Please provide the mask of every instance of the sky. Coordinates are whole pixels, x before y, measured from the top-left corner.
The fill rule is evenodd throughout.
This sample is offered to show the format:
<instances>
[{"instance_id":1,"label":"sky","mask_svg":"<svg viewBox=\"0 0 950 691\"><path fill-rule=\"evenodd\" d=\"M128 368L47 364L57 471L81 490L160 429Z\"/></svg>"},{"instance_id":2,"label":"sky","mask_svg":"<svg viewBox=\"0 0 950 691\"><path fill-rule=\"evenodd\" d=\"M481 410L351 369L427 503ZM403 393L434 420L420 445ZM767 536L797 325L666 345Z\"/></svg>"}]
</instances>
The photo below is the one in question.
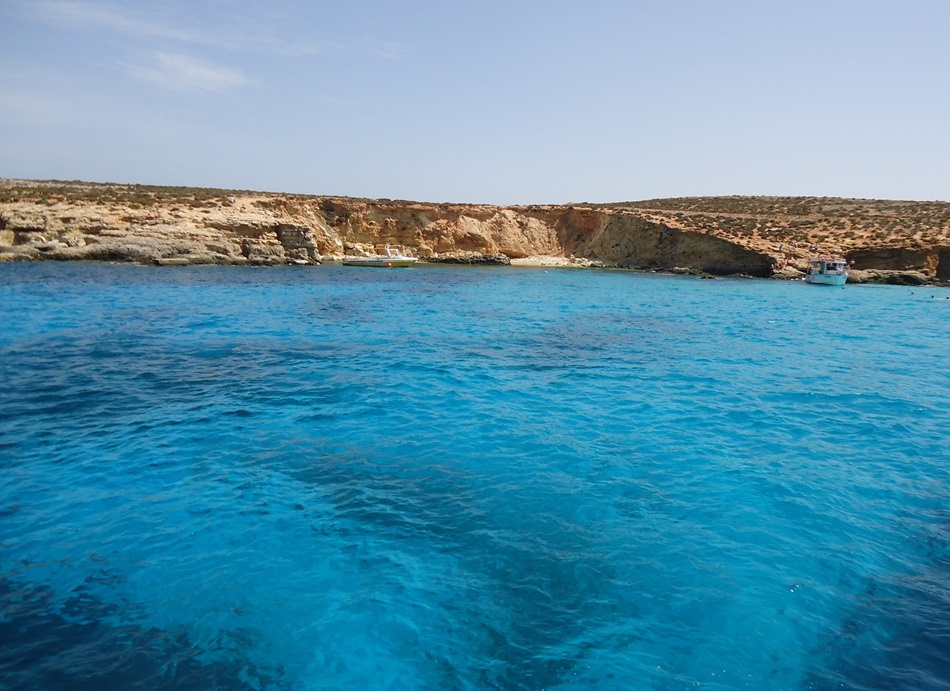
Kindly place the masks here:
<instances>
[{"instance_id":1,"label":"sky","mask_svg":"<svg viewBox=\"0 0 950 691\"><path fill-rule=\"evenodd\" d=\"M0 177L151 184L426 201L507 204L610 202L699 195L794 195L950 201L950 3L946 0L587 0L484 0L477 2L442 0L165 0L161 2L74 0L0 0Z\"/></svg>"}]
</instances>

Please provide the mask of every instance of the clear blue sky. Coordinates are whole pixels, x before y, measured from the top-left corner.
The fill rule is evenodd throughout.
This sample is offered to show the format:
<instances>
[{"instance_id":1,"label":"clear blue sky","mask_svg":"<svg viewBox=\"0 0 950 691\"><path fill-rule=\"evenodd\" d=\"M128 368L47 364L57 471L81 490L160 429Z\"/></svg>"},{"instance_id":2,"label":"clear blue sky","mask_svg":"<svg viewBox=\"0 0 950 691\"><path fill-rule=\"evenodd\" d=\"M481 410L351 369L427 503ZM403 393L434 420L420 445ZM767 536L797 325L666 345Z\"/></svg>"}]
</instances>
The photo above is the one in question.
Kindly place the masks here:
<instances>
[{"instance_id":1,"label":"clear blue sky","mask_svg":"<svg viewBox=\"0 0 950 691\"><path fill-rule=\"evenodd\" d=\"M690 195L759 194L950 200L950 0L830 0L480 1L165 0L161 2L69 0L0 0L0 176L199 186L435 201L506 203L601 202Z\"/></svg>"}]
</instances>

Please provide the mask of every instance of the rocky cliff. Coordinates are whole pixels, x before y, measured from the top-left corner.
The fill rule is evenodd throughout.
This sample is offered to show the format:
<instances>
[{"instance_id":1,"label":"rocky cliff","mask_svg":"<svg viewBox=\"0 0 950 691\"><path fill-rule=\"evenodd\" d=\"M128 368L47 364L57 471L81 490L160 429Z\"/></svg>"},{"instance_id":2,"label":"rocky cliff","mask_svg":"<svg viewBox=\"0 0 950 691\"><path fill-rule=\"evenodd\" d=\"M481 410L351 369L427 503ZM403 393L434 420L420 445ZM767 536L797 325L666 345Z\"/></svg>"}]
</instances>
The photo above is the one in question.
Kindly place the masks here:
<instances>
[{"instance_id":1,"label":"rocky cliff","mask_svg":"<svg viewBox=\"0 0 950 691\"><path fill-rule=\"evenodd\" d=\"M1 180L0 185L0 260L96 260L174 265L215 263L263 265L293 263L308 264L341 258L345 253L386 245L399 246L431 261L514 261L540 257L553 262L729 275L793 277L815 251L846 255L859 270L875 272L871 280L892 280L895 273L913 272L927 281L950 281L950 204L762 197L691 198L605 205L584 204L498 207L486 205L444 204L147 186Z\"/></svg>"}]
</instances>

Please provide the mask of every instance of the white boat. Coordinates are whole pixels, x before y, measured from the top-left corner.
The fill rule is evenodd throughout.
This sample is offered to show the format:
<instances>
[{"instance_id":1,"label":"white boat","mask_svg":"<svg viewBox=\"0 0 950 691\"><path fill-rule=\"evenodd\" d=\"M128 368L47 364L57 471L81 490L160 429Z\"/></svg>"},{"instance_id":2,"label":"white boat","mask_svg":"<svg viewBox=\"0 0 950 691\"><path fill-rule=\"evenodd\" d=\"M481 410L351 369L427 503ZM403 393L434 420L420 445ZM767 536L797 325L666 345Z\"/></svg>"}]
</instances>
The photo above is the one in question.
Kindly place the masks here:
<instances>
[{"instance_id":1,"label":"white boat","mask_svg":"<svg viewBox=\"0 0 950 691\"><path fill-rule=\"evenodd\" d=\"M343 264L347 266L382 267L389 268L409 266L418 261L418 258L404 255L399 249L394 249L387 247L384 255L349 255L344 257Z\"/></svg>"},{"instance_id":2,"label":"white boat","mask_svg":"<svg viewBox=\"0 0 950 691\"><path fill-rule=\"evenodd\" d=\"M822 285L841 286L845 285L849 274L848 264L845 259L838 257L817 257L809 260L809 267L805 277L805 282Z\"/></svg>"}]
</instances>

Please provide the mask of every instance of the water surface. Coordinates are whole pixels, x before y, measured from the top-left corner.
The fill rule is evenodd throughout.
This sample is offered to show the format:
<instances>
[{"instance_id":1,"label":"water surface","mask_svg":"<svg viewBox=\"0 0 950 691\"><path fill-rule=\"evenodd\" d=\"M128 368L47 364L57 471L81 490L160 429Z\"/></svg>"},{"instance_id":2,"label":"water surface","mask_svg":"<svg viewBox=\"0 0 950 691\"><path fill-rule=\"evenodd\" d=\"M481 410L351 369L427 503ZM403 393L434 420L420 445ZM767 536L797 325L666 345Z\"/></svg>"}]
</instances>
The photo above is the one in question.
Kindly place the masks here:
<instances>
[{"instance_id":1,"label":"water surface","mask_svg":"<svg viewBox=\"0 0 950 691\"><path fill-rule=\"evenodd\" d=\"M627 272L421 266L385 271L331 266L257 269L230 267L161 268L73 264L4 264L0 277L0 686L15 688L431 689L950 688L950 519L947 515L950 405L949 290L877 286L820 287L768 281L694 279Z\"/></svg>"}]
</instances>

